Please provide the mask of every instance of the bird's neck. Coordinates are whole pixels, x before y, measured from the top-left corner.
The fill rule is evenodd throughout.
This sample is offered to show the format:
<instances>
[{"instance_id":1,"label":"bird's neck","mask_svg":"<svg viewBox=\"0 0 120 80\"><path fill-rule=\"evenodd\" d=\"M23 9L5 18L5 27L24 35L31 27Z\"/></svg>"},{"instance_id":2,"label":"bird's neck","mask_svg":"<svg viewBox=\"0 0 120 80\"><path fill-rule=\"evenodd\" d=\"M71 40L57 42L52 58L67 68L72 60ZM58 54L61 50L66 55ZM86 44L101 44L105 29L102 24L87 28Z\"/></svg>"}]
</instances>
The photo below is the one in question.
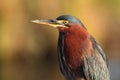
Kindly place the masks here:
<instances>
[{"instance_id":1,"label":"bird's neck","mask_svg":"<svg viewBox=\"0 0 120 80\"><path fill-rule=\"evenodd\" d=\"M89 44L89 34L84 28L80 27L75 27L77 28L70 28L72 29L67 31L67 32L64 36L64 53L67 64L70 68L76 68L81 66L79 64L83 63L82 62L82 55L84 54L85 50L88 50L90 42Z\"/></svg>"}]
</instances>

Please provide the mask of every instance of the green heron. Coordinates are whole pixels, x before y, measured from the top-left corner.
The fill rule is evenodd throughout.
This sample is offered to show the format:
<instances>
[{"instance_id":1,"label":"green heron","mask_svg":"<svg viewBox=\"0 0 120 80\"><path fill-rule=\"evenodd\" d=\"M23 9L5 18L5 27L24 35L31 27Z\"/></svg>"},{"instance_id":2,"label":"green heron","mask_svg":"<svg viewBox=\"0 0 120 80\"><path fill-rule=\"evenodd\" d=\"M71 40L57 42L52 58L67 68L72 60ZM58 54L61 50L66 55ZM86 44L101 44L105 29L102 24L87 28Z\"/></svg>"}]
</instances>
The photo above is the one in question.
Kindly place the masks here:
<instances>
[{"instance_id":1,"label":"green heron","mask_svg":"<svg viewBox=\"0 0 120 80\"><path fill-rule=\"evenodd\" d=\"M58 55L60 67L61 72L62 72L66 79L67 80L110 80L110 77L107 63L106 56L104 53L104 52L98 43L94 38L95 37L91 36L85 27L79 19L73 16L69 15L63 15L53 20L34 20L31 22L40 23L38 24L43 24L58 28L59 32L58 47Z\"/></svg>"}]
</instances>

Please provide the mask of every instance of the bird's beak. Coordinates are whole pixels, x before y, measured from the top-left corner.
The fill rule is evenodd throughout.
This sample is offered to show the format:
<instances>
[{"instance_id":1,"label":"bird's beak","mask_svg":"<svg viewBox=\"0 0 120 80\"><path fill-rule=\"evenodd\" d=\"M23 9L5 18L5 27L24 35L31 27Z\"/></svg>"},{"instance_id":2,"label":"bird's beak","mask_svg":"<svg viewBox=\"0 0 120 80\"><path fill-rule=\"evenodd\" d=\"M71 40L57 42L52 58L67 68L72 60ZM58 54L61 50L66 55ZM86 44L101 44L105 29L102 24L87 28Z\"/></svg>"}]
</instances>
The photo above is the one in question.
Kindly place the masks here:
<instances>
[{"instance_id":1,"label":"bird's beak","mask_svg":"<svg viewBox=\"0 0 120 80\"><path fill-rule=\"evenodd\" d=\"M58 20L33 20L32 22L39 24L50 25L48 26L57 27L63 27L64 25L62 21Z\"/></svg>"}]
</instances>

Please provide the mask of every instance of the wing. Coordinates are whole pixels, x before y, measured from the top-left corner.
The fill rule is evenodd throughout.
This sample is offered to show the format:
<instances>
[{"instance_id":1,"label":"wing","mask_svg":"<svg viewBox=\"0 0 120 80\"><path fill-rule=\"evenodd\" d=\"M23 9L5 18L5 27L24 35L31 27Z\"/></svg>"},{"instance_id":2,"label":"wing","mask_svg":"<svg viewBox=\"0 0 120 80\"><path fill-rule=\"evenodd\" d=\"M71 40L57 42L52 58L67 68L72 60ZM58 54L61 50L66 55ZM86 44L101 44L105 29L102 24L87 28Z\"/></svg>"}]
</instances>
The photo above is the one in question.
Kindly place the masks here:
<instances>
[{"instance_id":1,"label":"wing","mask_svg":"<svg viewBox=\"0 0 120 80\"><path fill-rule=\"evenodd\" d=\"M98 54L100 54L105 62L106 62L106 63L108 67L108 62L106 58L106 56L104 52L98 42L91 36L91 40L93 44L93 48L97 50L98 52Z\"/></svg>"},{"instance_id":2,"label":"wing","mask_svg":"<svg viewBox=\"0 0 120 80\"><path fill-rule=\"evenodd\" d=\"M91 55L89 56L84 56L83 63L83 70L87 80L110 80L109 70L108 69L107 64L106 57L102 49L99 45L94 39L95 38L91 37L91 41L93 42L93 50L91 51Z\"/></svg>"}]
</instances>

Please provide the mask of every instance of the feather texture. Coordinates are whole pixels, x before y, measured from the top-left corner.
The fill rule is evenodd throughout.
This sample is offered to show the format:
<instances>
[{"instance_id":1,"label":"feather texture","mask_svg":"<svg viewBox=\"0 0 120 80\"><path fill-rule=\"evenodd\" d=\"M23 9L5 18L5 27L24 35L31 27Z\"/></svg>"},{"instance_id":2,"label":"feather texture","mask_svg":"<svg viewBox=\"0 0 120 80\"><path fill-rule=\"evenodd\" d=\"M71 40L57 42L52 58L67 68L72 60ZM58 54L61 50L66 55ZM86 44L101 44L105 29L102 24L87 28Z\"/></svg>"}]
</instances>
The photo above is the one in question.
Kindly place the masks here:
<instances>
[{"instance_id":1,"label":"feather texture","mask_svg":"<svg viewBox=\"0 0 120 80\"><path fill-rule=\"evenodd\" d=\"M68 43L65 42L66 36L67 38L68 33L66 34L62 32L60 32L58 44L58 51L60 66L61 70L63 74L66 78L68 80L110 80L110 77L107 65L107 62L106 57L102 49L92 36L89 35L89 36L84 39L80 40L76 38L75 37L75 41L72 37L70 39L70 36L69 36L67 40ZM81 49L76 49L78 48L76 47L70 47L75 45L71 43L73 42L74 44L76 40L76 44L81 45L77 47L80 48ZM69 59L70 60L74 61L71 63L73 63L73 68L67 63L69 63ZM74 59L71 58L74 57L79 57L74 60ZM66 52L66 50L67 48L70 52ZM78 33L76 33L79 37L80 39L80 36ZM77 48L75 49L74 49L71 51L71 48ZM66 48L66 45L70 46ZM73 54L69 53L72 52ZM72 35L70 33L71 37ZM76 66L74 66L75 63ZM74 51L77 50L79 51ZM67 53L67 57L66 55ZM72 57L69 57L70 56ZM77 62L79 63L76 63Z\"/></svg>"}]
</instances>

